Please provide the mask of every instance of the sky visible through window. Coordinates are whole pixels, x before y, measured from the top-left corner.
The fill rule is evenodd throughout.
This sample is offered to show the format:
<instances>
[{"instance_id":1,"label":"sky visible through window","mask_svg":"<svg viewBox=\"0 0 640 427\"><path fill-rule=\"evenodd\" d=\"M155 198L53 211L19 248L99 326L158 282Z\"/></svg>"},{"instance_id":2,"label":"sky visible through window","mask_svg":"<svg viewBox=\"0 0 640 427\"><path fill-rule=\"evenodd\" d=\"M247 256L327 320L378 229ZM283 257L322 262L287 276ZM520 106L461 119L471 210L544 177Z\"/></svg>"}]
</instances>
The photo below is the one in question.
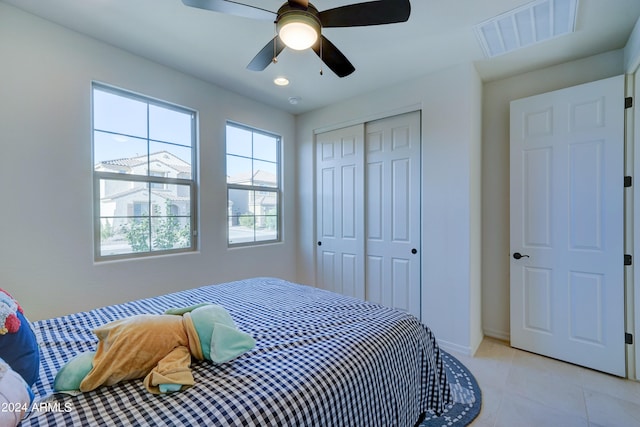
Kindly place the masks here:
<instances>
[{"instance_id":1,"label":"sky visible through window","mask_svg":"<svg viewBox=\"0 0 640 427\"><path fill-rule=\"evenodd\" d=\"M250 130L233 126L227 126L227 175L230 180L240 176L249 176L258 171L267 172L275 177L277 176L278 139L273 136L259 133L255 133ZM269 186L277 186L277 182L275 182Z\"/></svg>"},{"instance_id":2,"label":"sky visible through window","mask_svg":"<svg viewBox=\"0 0 640 427\"><path fill-rule=\"evenodd\" d=\"M99 163L119 159L132 158L162 151L167 151L190 164L192 155L191 138L192 117L190 113L169 109L133 99L128 98L95 88L93 92L94 124L94 163Z\"/></svg>"}]
</instances>

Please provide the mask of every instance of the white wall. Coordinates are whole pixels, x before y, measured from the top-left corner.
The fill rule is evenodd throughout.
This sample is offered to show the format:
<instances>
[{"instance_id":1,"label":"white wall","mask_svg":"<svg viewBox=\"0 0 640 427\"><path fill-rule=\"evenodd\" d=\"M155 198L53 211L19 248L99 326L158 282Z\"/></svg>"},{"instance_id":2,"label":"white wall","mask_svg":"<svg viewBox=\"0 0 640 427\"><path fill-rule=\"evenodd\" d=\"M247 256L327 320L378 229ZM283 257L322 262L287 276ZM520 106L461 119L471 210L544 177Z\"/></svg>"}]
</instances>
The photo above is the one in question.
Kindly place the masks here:
<instances>
[{"instance_id":1,"label":"white wall","mask_svg":"<svg viewBox=\"0 0 640 427\"><path fill-rule=\"evenodd\" d=\"M258 103L57 26L0 2L0 205L0 286L13 294L21 303L31 321L166 292L257 275L270 275L295 280L296 217L295 210L294 139L295 117ZM91 136L90 123L90 87L92 79L199 110L200 129L199 252L128 261L95 263L93 253ZM226 196L224 162L224 132L227 118L279 134L283 137L284 243L253 248L228 249L226 242Z\"/></svg>"},{"instance_id":2,"label":"white wall","mask_svg":"<svg viewBox=\"0 0 640 427\"><path fill-rule=\"evenodd\" d=\"M467 64L458 66L392 87L378 90L323 109L298 116L296 122L298 149L297 157L300 223L298 269L298 280L314 284L315 237L314 160L314 133L421 109L422 117L422 321L431 327L443 348L469 354L473 353L481 341L480 272L480 202L481 198L480 175L480 112L482 85L473 65Z\"/></svg>"},{"instance_id":3,"label":"white wall","mask_svg":"<svg viewBox=\"0 0 640 427\"><path fill-rule=\"evenodd\" d=\"M630 74L635 72L640 66L640 19L638 19L624 49L624 71Z\"/></svg>"},{"instance_id":4,"label":"white wall","mask_svg":"<svg viewBox=\"0 0 640 427\"><path fill-rule=\"evenodd\" d=\"M482 152L482 236L482 298L483 326L485 334L497 338L508 339L510 330L509 319L509 175L509 104L512 100L623 74L623 50L618 50L488 83L483 85Z\"/></svg>"}]
</instances>

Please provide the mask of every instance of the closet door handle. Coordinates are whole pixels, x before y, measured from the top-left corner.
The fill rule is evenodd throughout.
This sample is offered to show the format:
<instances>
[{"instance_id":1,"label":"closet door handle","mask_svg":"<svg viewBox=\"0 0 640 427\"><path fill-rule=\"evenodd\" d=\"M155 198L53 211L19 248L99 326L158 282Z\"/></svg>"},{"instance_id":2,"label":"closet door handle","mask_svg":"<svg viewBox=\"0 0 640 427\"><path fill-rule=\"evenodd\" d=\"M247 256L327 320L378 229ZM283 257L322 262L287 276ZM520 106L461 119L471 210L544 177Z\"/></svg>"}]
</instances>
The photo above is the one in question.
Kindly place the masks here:
<instances>
[{"instance_id":1,"label":"closet door handle","mask_svg":"<svg viewBox=\"0 0 640 427\"><path fill-rule=\"evenodd\" d=\"M416 248L412 248L414 249L411 249L411 253L413 254L417 254L417 252L418 252Z\"/></svg>"},{"instance_id":2,"label":"closet door handle","mask_svg":"<svg viewBox=\"0 0 640 427\"><path fill-rule=\"evenodd\" d=\"M321 246L322 244L321 240L320 242L319 240L317 243L318 246Z\"/></svg>"}]
</instances>

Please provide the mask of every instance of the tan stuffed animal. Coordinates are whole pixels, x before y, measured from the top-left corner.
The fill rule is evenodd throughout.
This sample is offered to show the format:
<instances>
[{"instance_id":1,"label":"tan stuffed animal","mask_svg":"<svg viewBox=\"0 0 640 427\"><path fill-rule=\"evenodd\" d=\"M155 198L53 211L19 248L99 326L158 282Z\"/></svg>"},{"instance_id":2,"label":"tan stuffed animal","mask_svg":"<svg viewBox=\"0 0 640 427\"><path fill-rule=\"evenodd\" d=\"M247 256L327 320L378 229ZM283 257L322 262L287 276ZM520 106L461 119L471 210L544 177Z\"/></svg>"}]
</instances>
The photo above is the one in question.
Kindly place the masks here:
<instances>
[{"instance_id":1,"label":"tan stuffed animal","mask_svg":"<svg viewBox=\"0 0 640 427\"><path fill-rule=\"evenodd\" d=\"M86 392L104 385L112 385L122 381L144 377L145 387L152 393L163 393L181 390L194 384L194 379L190 367L192 357L223 364L254 348L255 340L248 334L237 329L230 315L222 306L211 304L200 304L191 307L169 310L164 315L138 315L114 321L93 330L99 341L95 352L82 353L65 364L57 374L54 383L54 390L67 392L78 391Z\"/></svg>"}]
</instances>

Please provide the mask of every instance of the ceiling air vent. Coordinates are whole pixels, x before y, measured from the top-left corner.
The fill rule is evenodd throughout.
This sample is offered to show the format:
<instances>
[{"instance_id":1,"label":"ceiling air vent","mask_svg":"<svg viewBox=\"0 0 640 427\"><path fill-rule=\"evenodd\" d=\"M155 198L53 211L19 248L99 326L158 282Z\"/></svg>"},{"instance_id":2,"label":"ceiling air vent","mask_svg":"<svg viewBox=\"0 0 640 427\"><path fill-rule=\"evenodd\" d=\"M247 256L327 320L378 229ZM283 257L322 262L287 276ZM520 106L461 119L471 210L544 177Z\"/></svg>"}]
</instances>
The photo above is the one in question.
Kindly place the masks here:
<instances>
[{"instance_id":1,"label":"ceiling air vent","mask_svg":"<svg viewBox=\"0 0 640 427\"><path fill-rule=\"evenodd\" d=\"M474 28L486 57L495 57L517 49L555 38L575 31L576 12L578 0L537 0L476 25Z\"/></svg>"}]
</instances>

